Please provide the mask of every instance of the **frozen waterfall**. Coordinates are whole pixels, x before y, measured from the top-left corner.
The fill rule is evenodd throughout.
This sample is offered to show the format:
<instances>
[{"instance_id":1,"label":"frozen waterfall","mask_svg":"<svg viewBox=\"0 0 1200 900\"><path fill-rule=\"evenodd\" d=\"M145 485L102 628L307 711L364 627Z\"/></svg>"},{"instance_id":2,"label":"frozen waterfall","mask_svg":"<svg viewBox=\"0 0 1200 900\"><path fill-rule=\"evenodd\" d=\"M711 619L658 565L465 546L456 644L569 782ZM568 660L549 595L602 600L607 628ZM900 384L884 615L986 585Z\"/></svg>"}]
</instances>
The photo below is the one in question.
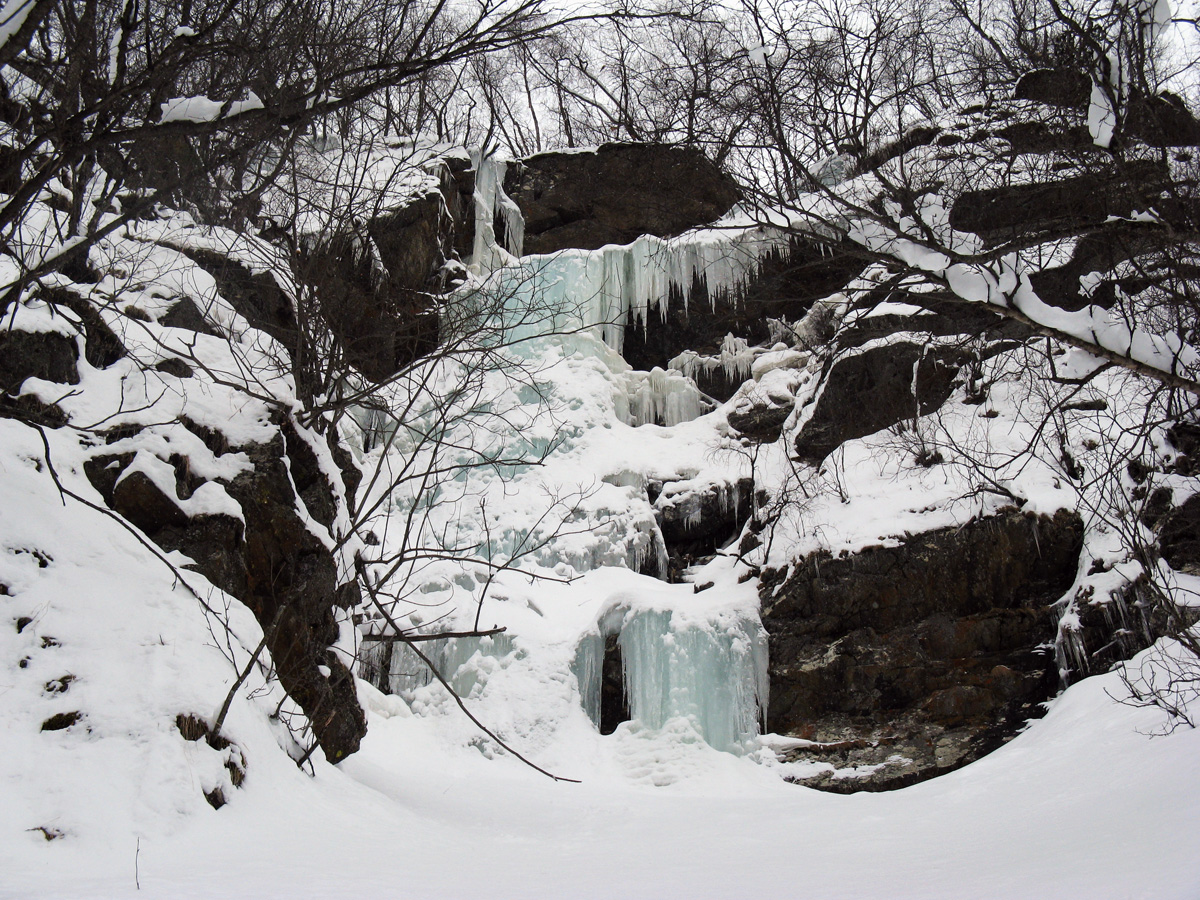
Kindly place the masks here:
<instances>
[{"instance_id":1,"label":"frozen waterfall","mask_svg":"<svg viewBox=\"0 0 1200 900\"><path fill-rule=\"evenodd\" d=\"M478 276L486 276L495 269L514 263L523 253L524 221L519 207L504 193L503 184L508 162L495 157L486 157L478 150L471 153L476 176L476 183L474 195L474 241L469 269ZM503 248L497 238L495 224L498 217L503 225Z\"/></svg>"},{"instance_id":2,"label":"frozen waterfall","mask_svg":"<svg viewBox=\"0 0 1200 900\"><path fill-rule=\"evenodd\" d=\"M660 729L674 717L690 717L707 743L717 749L736 752L757 734L768 696L766 635L756 617L743 613L724 613L707 622L682 621L669 610L639 610L607 615L597 630L583 637L577 648L573 669L579 683L582 705L593 722L600 725L604 633L617 630L622 659L624 685L632 718L651 728Z\"/></svg>"}]
</instances>

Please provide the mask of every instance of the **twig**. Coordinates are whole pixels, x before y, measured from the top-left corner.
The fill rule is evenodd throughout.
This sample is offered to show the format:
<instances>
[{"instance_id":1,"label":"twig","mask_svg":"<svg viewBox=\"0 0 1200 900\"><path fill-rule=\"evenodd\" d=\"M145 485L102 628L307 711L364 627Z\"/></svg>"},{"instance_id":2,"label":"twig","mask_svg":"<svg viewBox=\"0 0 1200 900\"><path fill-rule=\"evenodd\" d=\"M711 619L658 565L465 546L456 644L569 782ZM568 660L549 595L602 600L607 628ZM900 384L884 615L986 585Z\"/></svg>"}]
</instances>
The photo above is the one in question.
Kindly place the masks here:
<instances>
[{"instance_id":1,"label":"twig","mask_svg":"<svg viewBox=\"0 0 1200 900\"><path fill-rule=\"evenodd\" d=\"M211 732L213 737L219 736L222 727L236 693L250 673L268 642L272 638L280 623L287 607L281 605L269 627L264 630L262 638L253 652L245 667L237 676L226 697L213 726Z\"/></svg>"},{"instance_id":2,"label":"twig","mask_svg":"<svg viewBox=\"0 0 1200 900\"><path fill-rule=\"evenodd\" d=\"M506 632L506 626L483 630L476 630L457 632L446 632L426 634L405 634L399 633L377 634L362 634L362 640L382 643L397 642L410 643L424 642L442 639L474 637L487 637Z\"/></svg>"}]
</instances>

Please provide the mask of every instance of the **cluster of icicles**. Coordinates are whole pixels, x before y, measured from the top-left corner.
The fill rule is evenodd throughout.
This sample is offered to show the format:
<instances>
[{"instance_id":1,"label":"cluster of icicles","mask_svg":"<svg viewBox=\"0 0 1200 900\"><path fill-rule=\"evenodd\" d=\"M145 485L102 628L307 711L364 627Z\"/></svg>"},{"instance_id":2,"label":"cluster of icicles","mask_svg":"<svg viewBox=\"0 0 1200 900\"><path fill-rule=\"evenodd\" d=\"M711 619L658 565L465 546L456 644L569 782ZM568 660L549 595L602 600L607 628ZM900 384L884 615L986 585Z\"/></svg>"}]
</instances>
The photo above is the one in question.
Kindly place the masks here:
<instances>
[{"instance_id":1,"label":"cluster of icicles","mask_svg":"<svg viewBox=\"0 0 1200 900\"><path fill-rule=\"evenodd\" d=\"M517 302L541 304L555 318L553 326L565 330L590 328L614 350L621 352L626 324L646 321L651 308L664 317L673 298L686 306L695 290L702 286L713 303L720 296L738 297L769 255L787 253L790 238L783 229L757 224L716 225L671 238L644 235L628 245L608 245L596 250L565 249L552 254L521 257L525 228L518 206L502 191L506 162L494 159L477 159L477 184L475 196L475 241L470 269L479 277L493 277L493 289L512 294ZM497 243L494 224L498 218L503 224L503 248Z\"/></svg>"}]
</instances>

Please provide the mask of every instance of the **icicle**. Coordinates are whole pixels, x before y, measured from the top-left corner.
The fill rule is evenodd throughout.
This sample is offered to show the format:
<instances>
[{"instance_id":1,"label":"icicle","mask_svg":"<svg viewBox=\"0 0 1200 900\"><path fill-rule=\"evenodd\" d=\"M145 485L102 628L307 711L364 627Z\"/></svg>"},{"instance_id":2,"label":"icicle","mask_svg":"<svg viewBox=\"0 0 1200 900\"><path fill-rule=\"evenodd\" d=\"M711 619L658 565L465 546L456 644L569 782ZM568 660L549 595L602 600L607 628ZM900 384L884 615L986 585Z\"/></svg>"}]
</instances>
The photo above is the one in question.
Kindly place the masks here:
<instances>
[{"instance_id":1,"label":"icicle","mask_svg":"<svg viewBox=\"0 0 1200 900\"><path fill-rule=\"evenodd\" d=\"M524 220L519 207L502 191L507 165L506 161L493 157L483 157L481 151L475 150L471 153L476 179L474 197L474 242L469 270L478 276L485 276L496 269L510 264L522 255L524 235ZM494 223L498 213L504 226L504 248L498 245Z\"/></svg>"},{"instance_id":2,"label":"icicle","mask_svg":"<svg viewBox=\"0 0 1200 900\"><path fill-rule=\"evenodd\" d=\"M599 728L601 717L602 672L604 651L604 638L598 631L584 635L577 646L575 655L571 668L577 679L583 708L593 723Z\"/></svg>"},{"instance_id":3,"label":"icicle","mask_svg":"<svg viewBox=\"0 0 1200 900\"><path fill-rule=\"evenodd\" d=\"M625 374L627 382L627 404L619 404L620 408L625 414L622 420L631 425L660 424L668 427L696 419L705 412L703 398L693 381L679 372L656 367L649 372L632 371Z\"/></svg>"},{"instance_id":4,"label":"icicle","mask_svg":"<svg viewBox=\"0 0 1200 900\"><path fill-rule=\"evenodd\" d=\"M499 212L504 224L504 247L514 257L519 258L523 255L524 233L525 224L522 212L519 207L503 190L503 173L501 173L497 185L497 199L499 203Z\"/></svg>"},{"instance_id":5,"label":"icicle","mask_svg":"<svg viewBox=\"0 0 1200 900\"><path fill-rule=\"evenodd\" d=\"M492 287L552 308L556 330L590 329L611 348L621 351L627 323L645 323L652 308L665 318L673 290L687 304L695 283L704 285L714 306L719 296L737 297L757 274L765 257L786 251L790 240L783 230L755 226L740 229L700 230L669 239L646 235L625 246L610 245L591 251L570 249L547 255L522 258L519 265L511 265ZM471 270L482 277L511 257L495 246L494 215L499 208L512 252L520 251L512 237L520 233L516 220L519 212L502 193L503 162L480 160L477 172L476 241Z\"/></svg>"},{"instance_id":6,"label":"icicle","mask_svg":"<svg viewBox=\"0 0 1200 900\"><path fill-rule=\"evenodd\" d=\"M669 369L677 371L694 380L699 373L709 374L720 368L731 381L744 380L750 377L755 357L757 351L744 339L727 333L717 356L703 356L691 350L685 351L667 362Z\"/></svg>"}]
</instances>

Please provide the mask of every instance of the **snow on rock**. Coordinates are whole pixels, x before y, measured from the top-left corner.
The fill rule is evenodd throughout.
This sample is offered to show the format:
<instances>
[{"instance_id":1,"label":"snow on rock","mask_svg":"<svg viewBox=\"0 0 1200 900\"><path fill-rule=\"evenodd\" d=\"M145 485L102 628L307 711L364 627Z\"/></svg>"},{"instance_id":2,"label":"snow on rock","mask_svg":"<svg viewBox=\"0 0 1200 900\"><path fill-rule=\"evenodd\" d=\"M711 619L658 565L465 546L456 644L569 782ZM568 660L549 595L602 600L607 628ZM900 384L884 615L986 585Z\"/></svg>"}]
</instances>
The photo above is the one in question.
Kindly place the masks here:
<instances>
[{"instance_id":1,"label":"snow on rock","mask_svg":"<svg viewBox=\"0 0 1200 900\"><path fill-rule=\"evenodd\" d=\"M47 431L48 449L34 429L4 418L0 422L0 506L21 515L6 515L0 523L0 602L7 625L1 630L0 753L5 802L0 804L1 866L12 874L19 855L40 866L64 844L79 852L124 854L128 839L178 835L215 813L211 806L239 802L241 792L272 770L303 780L287 755L296 748L287 731L267 718L276 703L293 715L295 708L261 667L249 666L249 679L235 695L221 733L225 743L210 743L179 730L177 717L195 717L211 726L232 684L236 669L246 667L262 633L249 610L193 574L176 572L116 519L83 504L98 499L83 474L84 457L75 441L58 431ZM61 495L48 472L52 462L62 485L81 499Z\"/></svg>"}]
</instances>

